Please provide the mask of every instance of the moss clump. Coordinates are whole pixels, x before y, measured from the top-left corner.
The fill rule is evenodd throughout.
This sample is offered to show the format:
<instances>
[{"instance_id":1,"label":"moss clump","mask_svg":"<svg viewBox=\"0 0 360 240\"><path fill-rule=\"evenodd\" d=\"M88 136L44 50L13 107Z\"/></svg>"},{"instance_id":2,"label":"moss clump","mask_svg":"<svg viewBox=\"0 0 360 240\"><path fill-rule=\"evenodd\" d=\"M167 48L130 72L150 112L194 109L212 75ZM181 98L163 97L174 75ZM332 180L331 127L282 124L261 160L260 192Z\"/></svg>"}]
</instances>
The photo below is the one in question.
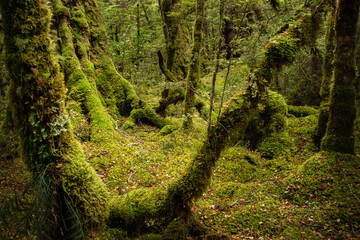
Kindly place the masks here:
<instances>
[{"instance_id":1,"label":"moss clump","mask_svg":"<svg viewBox=\"0 0 360 240\"><path fill-rule=\"evenodd\" d=\"M134 127L138 122L145 121L157 127L161 128L165 126L166 122L158 117L153 110L149 107L147 103L141 100L139 105L143 108L139 108L133 109L130 113L130 115L127 119L122 126L123 129L130 129Z\"/></svg>"},{"instance_id":2,"label":"moss clump","mask_svg":"<svg viewBox=\"0 0 360 240\"><path fill-rule=\"evenodd\" d=\"M312 107L308 106L295 106L289 105L288 108L288 112L290 115L294 115L296 117L305 117L311 115L317 114L318 112L318 110Z\"/></svg>"},{"instance_id":3,"label":"moss clump","mask_svg":"<svg viewBox=\"0 0 360 240\"><path fill-rule=\"evenodd\" d=\"M282 33L270 39L265 47L266 51L265 52L265 56L267 60L267 63L276 68L278 68L284 65L285 64L291 63L295 58L297 51L297 44L298 40L290 37L287 37L288 33Z\"/></svg>"},{"instance_id":4,"label":"moss clump","mask_svg":"<svg viewBox=\"0 0 360 240\"><path fill-rule=\"evenodd\" d=\"M57 18L55 17L60 17L64 16L68 17L70 16L70 12L69 8L66 7L62 5L61 0L57 0L53 1L53 10L52 12L54 17Z\"/></svg>"},{"instance_id":5,"label":"moss clump","mask_svg":"<svg viewBox=\"0 0 360 240\"><path fill-rule=\"evenodd\" d=\"M130 230L136 232L142 231L146 228L145 221L147 219L156 218L159 209L162 203L159 197L159 193L153 191L148 189L138 189L125 194L111 200L110 205L109 225L115 227L122 227Z\"/></svg>"},{"instance_id":6,"label":"moss clump","mask_svg":"<svg viewBox=\"0 0 360 240\"><path fill-rule=\"evenodd\" d=\"M285 131L279 133L275 133L264 139L262 143L259 145L258 149L261 154L262 157L270 159L277 157L282 157L280 156L288 157L290 156L294 149L294 144L289 138L289 134Z\"/></svg>"},{"instance_id":7,"label":"moss clump","mask_svg":"<svg viewBox=\"0 0 360 240\"><path fill-rule=\"evenodd\" d=\"M202 235L206 232L206 230L205 226L198 221L194 219L193 219L189 222L185 222L183 218L177 218L172 221L166 228L163 232L162 234L164 240L172 240L187 239L190 237L196 237Z\"/></svg>"},{"instance_id":8,"label":"moss clump","mask_svg":"<svg viewBox=\"0 0 360 240\"><path fill-rule=\"evenodd\" d=\"M179 127L175 125L170 125L172 124L168 125L167 125L162 128L159 133L160 135L164 136L170 134L175 131L179 129Z\"/></svg>"},{"instance_id":9,"label":"moss clump","mask_svg":"<svg viewBox=\"0 0 360 240\"><path fill-rule=\"evenodd\" d=\"M89 32L89 25L86 17L83 10L82 10L77 7L73 7L75 8L72 8L70 19L74 25L82 31Z\"/></svg>"},{"instance_id":10,"label":"moss clump","mask_svg":"<svg viewBox=\"0 0 360 240\"><path fill-rule=\"evenodd\" d=\"M283 150L291 145L287 133L287 120L288 108L284 98L279 94L271 91L262 98L258 106L258 110L251 120L246 132L244 140L249 143L252 149L257 149L264 151L264 156L267 156L268 158L272 158ZM275 146L267 146L267 142L274 144L273 140L279 140L279 145L275 151L272 154L269 148L273 147ZM280 145L285 143L286 140L288 143L282 146ZM259 146L264 145L261 147Z\"/></svg>"},{"instance_id":11,"label":"moss clump","mask_svg":"<svg viewBox=\"0 0 360 240\"><path fill-rule=\"evenodd\" d=\"M294 147L293 144L289 138L287 131L287 121L288 108L284 98L279 94L270 91L267 96L266 94L258 105L258 111L252 119L250 124L246 130L245 141L249 141L250 145L253 149L258 149L263 157L271 159L281 155L288 157Z\"/></svg>"}]
</instances>

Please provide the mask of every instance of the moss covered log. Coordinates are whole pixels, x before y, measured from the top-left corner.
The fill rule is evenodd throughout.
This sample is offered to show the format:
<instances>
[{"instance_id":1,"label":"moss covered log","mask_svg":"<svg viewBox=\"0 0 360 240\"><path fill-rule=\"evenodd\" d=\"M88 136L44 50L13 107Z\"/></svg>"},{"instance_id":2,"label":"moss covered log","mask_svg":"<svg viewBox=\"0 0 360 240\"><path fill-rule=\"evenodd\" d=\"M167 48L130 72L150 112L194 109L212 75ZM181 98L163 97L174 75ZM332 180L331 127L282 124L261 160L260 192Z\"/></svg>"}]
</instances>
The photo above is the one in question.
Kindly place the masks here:
<instances>
[{"instance_id":1,"label":"moss covered log","mask_svg":"<svg viewBox=\"0 0 360 240\"><path fill-rule=\"evenodd\" d=\"M66 89L63 77L56 62L54 46L50 38L50 12L47 1L41 0L11 0L9 1L1 1L1 7L4 24L4 28L6 51L6 63L11 79L11 84L9 92L9 99L16 128L20 137L20 149L22 158L35 177L42 180L38 186L42 199L46 204L35 210L35 219L40 227L37 233L40 239L62 239L72 236L83 237L83 230L92 230L103 227L108 214L107 204L109 196L105 186L93 169L87 163L81 146L74 137L68 113L65 108ZM41 201L38 197L35 201Z\"/></svg>"},{"instance_id":2,"label":"moss covered log","mask_svg":"<svg viewBox=\"0 0 360 240\"><path fill-rule=\"evenodd\" d=\"M354 123L356 116L355 100L356 96L355 88L356 72L355 64L356 42L357 24L359 12L359 1L340 0L337 5L335 28L335 42L336 44L334 56L334 79L330 95L329 118L325 135L321 143L322 150L354 154Z\"/></svg>"}]
</instances>

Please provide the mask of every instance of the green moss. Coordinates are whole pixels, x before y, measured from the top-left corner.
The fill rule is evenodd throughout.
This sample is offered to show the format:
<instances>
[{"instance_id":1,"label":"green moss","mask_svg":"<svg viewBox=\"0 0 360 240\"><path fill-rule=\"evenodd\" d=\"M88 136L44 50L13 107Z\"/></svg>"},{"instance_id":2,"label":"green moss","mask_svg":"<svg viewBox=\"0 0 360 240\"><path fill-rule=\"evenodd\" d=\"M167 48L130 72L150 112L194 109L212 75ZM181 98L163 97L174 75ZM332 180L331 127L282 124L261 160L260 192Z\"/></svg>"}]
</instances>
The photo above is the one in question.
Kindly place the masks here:
<instances>
[{"instance_id":1,"label":"green moss","mask_svg":"<svg viewBox=\"0 0 360 240\"><path fill-rule=\"evenodd\" d=\"M170 125L172 124L168 125L167 125L162 128L159 133L160 135L164 136L170 134L178 129L179 129L179 127L175 125Z\"/></svg>"},{"instance_id":2,"label":"green moss","mask_svg":"<svg viewBox=\"0 0 360 240\"><path fill-rule=\"evenodd\" d=\"M55 60L55 55L50 37L50 13L46 2L39 0L32 0L28 1L11 1L1 2L6 30L12 30L6 33L6 44L11 47L7 48L9 59L8 65L9 71L14 72L10 93L10 102L16 125L20 135L22 158L32 172L34 177L43 180L39 184L38 193L44 199L36 198L43 203L37 210L39 219L34 219L43 226L37 234L39 238L46 237L52 239L82 237L83 229L92 230L104 227L104 222L107 217L107 208L108 192L99 177L87 163L81 145L74 138L73 132L65 106L65 96L66 90L63 77ZM82 76L75 70L78 66L76 58L72 56L72 49L64 47L65 66L72 71L64 72L67 78L74 70L76 79ZM21 50L14 48L14 41L19 43L18 37L26 40ZM60 27L59 32L65 30L64 35L70 36L65 27ZM65 46L71 39L64 38L62 42ZM62 8L58 0L56 8ZM20 96L15 89L21 89Z\"/></svg>"},{"instance_id":3,"label":"green moss","mask_svg":"<svg viewBox=\"0 0 360 240\"><path fill-rule=\"evenodd\" d=\"M356 184L359 180L358 167L360 162L360 158L352 155L321 152L302 163L297 172L281 184L284 186L282 194L293 203L300 206L314 202L321 206L320 210L324 213L320 217L327 222L327 228L332 228L336 230L351 231L351 227L359 228L358 224L352 225L360 221L359 203L357 197L360 193Z\"/></svg>"},{"instance_id":4,"label":"green moss","mask_svg":"<svg viewBox=\"0 0 360 240\"><path fill-rule=\"evenodd\" d=\"M248 231L261 232L263 235L268 234L272 235L272 234L276 233L280 230L281 232L281 222L283 218L280 213L279 209L282 205L280 201L271 197L263 201L259 201L254 204L250 204L246 206L238 212L233 213L233 216L238 220L237 222L241 227L242 231Z\"/></svg>"},{"instance_id":5,"label":"green moss","mask_svg":"<svg viewBox=\"0 0 360 240\"><path fill-rule=\"evenodd\" d=\"M54 16L54 17L69 16L70 16L70 12L69 8L66 7L62 5L61 0L56 0L52 1L53 6L53 10L52 12Z\"/></svg>"},{"instance_id":6,"label":"green moss","mask_svg":"<svg viewBox=\"0 0 360 240\"><path fill-rule=\"evenodd\" d=\"M105 221L109 215L108 203L109 197L106 187L96 173L85 160L85 156L82 150L82 146L76 141L69 139L68 138L70 150L69 148L65 159L67 162L62 169L60 180L62 182L64 190L68 193L77 209L79 210L80 215L80 219L84 227L88 229L104 228Z\"/></svg>"},{"instance_id":7,"label":"green moss","mask_svg":"<svg viewBox=\"0 0 360 240\"><path fill-rule=\"evenodd\" d=\"M82 10L77 7L75 7L71 9L71 15L70 17L71 23L76 24L73 26L75 26L82 31L89 32L89 25L85 14Z\"/></svg>"},{"instance_id":8,"label":"green moss","mask_svg":"<svg viewBox=\"0 0 360 240\"><path fill-rule=\"evenodd\" d=\"M288 35L284 33L276 36L268 41L268 43L265 47L265 56L267 60L267 63L274 67L274 68L278 68L284 65L285 64L292 63L295 58L297 51L297 44L298 40L287 36Z\"/></svg>"},{"instance_id":9,"label":"green moss","mask_svg":"<svg viewBox=\"0 0 360 240\"><path fill-rule=\"evenodd\" d=\"M198 221L194 219L190 219L192 220L187 222L182 218L178 218L171 222L162 233L163 237L163 239L172 240L188 239L190 237L201 237L206 231L207 230L203 224Z\"/></svg>"},{"instance_id":10,"label":"green moss","mask_svg":"<svg viewBox=\"0 0 360 240\"><path fill-rule=\"evenodd\" d=\"M87 114L91 122L91 139L97 141L101 139L109 138L115 134L114 125L114 121L108 113L102 103L101 98L97 91L93 78L95 74L94 71L94 67L89 61L84 61L84 65L81 64L75 52L72 41L73 38L69 27L65 21L60 26L60 32L59 34L62 40L62 55L67 58L64 62L64 71L67 78L67 86L69 89L68 97L82 104L86 108L82 111ZM85 75L84 70L89 77L89 78Z\"/></svg>"},{"instance_id":11,"label":"green moss","mask_svg":"<svg viewBox=\"0 0 360 240\"><path fill-rule=\"evenodd\" d=\"M110 203L110 211L109 222L110 226L118 226L135 231L136 232L140 230L145 227L145 220L153 218L160 217L156 215L158 210L162 203L159 198L158 194L160 194L148 189L138 189L125 194L116 198L113 198Z\"/></svg>"},{"instance_id":12,"label":"green moss","mask_svg":"<svg viewBox=\"0 0 360 240\"><path fill-rule=\"evenodd\" d=\"M261 154L261 156L270 159L277 157L283 157L287 158L292 155L291 154L294 149L294 144L289 138L289 136L287 132L284 131L282 132L271 134L268 138L267 136L259 146L258 149Z\"/></svg>"},{"instance_id":13,"label":"green moss","mask_svg":"<svg viewBox=\"0 0 360 240\"><path fill-rule=\"evenodd\" d=\"M288 113L295 116L296 117L303 117L316 114L318 113L318 110L312 107L308 106L295 106L289 105L288 108Z\"/></svg>"},{"instance_id":14,"label":"green moss","mask_svg":"<svg viewBox=\"0 0 360 240\"><path fill-rule=\"evenodd\" d=\"M130 115L127 119L122 126L123 129L130 129L134 127L138 122L145 121L157 127L161 128L165 126L166 122L162 119L158 118L154 111L150 108L146 102L141 101L141 105L143 106L143 109L137 108L139 109L133 109L130 114Z\"/></svg>"}]
</instances>

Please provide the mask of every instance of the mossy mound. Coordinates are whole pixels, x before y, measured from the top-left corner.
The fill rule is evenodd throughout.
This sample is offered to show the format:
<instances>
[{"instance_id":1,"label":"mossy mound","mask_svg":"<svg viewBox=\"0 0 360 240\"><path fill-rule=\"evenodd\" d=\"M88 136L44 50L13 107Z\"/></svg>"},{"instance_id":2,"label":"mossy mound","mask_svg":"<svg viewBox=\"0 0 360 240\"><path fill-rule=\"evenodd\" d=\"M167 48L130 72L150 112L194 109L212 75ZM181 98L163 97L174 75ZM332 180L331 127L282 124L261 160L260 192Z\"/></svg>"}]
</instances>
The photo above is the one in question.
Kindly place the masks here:
<instances>
[{"instance_id":1,"label":"mossy mound","mask_svg":"<svg viewBox=\"0 0 360 240\"><path fill-rule=\"evenodd\" d=\"M258 110L251 120L249 125L246 130L245 139L253 150L258 149L262 156L263 157L271 159L281 155L289 157L294 147L294 146L287 133L288 121L287 117L288 113L288 107L283 96L275 92L270 91L261 101L258 106Z\"/></svg>"},{"instance_id":2,"label":"mossy mound","mask_svg":"<svg viewBox=\"0 0 360 240\"><path fill-rule=\"evenodd\" d=\"M294 115L296 117L303 117L316 114L318 113L318 110L312 107L308 106L298 106L288 105L288 111L289 115Z\"/></svg>"},{"instance_id":3,"label":"mossy mound","mask_svg":"<svg viewBox=\"0 0 360 240\"><path fill-rule=\"evenodd\" d=\"M260 144L258 149L261 154L262 157L266 158L271 159L275 157L282 157L280 156L288 157L291 155L293 150L294 150L294 146L293 142L289 139L289 136L287 132L281 132L279 133L275 133L264 139L264 141Z\"/></svg>"},{"instance_id":4,"label":"mossy mound","mask_svg":"<svg viewBox=\"0 0 360 240\"><path fill-rule=\"evenodd\" d=\"M179 218L174 220L166 227L162 234L164 240L177 240L188 239L191 237L198 237L205 236L204 235L206 231L207 230L203 224L198 221L194 219L189 220L191 221L185 222L183 218Z\"/></svg>"},{"instance_id":5,"label":"mossy mound","mask_svg":"<svg viewBox=\"0 0 360 240\"><path fill-rule=\"evenodd\" d=\"M179 127L175 125L167 125L161 129L159 133L160 135L164 136L170 134L178 129L179 129Z\"/></svg>"},{"instance_id":6,"label":"mossy mound","mask_svg":"<svg viewBox=\"0 0 360 240\"><path fill-rule=\"evenodd\" d=\"M360 203L359 201L360 189L357 184L360 182L360 158L352 155L340 154L336 153L320 152L307 160L299 167L298 171L288 178L284 184L284 188L282 193L283 197L289 199L292 203L300 206L312 204L317 204L319 208L324 214L322 217L324 232L333 231L353 231L358 232L360 229Z\"/></svg>"}]
</instances>

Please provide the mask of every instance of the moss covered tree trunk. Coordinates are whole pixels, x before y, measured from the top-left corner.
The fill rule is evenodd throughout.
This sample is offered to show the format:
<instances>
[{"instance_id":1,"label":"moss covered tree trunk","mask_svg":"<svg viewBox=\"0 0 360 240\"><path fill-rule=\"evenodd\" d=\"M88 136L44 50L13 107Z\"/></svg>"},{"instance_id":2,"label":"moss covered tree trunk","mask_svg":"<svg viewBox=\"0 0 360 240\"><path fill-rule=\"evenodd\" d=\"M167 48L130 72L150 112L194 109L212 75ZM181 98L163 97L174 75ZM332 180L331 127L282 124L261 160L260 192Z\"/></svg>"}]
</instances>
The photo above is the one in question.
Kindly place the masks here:
<instances>
[{"instance_id":1,"label":"moss covered tree trunk","mask_svg":"<svg viewBox=\"0 0 360 240\"><path fill-rule=\"evenodd\" d=\"M335 46L334 37L335 39L335 16L336 10L335 1L330 1L331 8L331 12L328 14L326 35L325 37L326 45L323 62L322 79L322 83L320 91L321 101L320 112L315 134L314 139L315 144L320 147L321 140L325 134L328 120L329 116L329 108L330 88L333 75L333 61Z\"/></svg>"},{"instance_id":2,"label":"moss covered tree trunk","mask_svg":"<svg viewBox=\"0 0 360 240\"><path fill-rule=\"evenodd\" d=\"M193 36L194 36L194 39L191 56L189 70L187 77L186 88L185 103L185 107L184 112L185 118L183 124L183 128L190 128L192 124L193 110L195 103L195 94L198 89L200 78L200 55L202 47L203 32L203 28L205 15L205 4L206 0L196 0L196 17Z\"/></svg>"},{"instance_id":3,"label":"moss covered tree trunk","mask_svg":"<svg viewBox=\"0 0 360 240\"><path fill-rule=\"evenodd\" d=\"M57 0L52 0L54 17L58 42L58 50L64 59L61 62L62 69L65 75L66 84L69 89L69 100L73 101L72 105L75 112L80 110L79 114L85 114L91 129L91 139L98 141L110 138L116 134L114 130L115 126L114 122L120 115L129 117L123 126L125 128L132 128L140 119L146 119L154 125L160 127L165 125L164 121L158 118L153 110L149 107L147 103L138 97L130 83L118 73L108 53L107 40L105 29L98 5L96 0L82 1L77 0L73 1Z\"/></svg>"},{"instance_id":4,"label":"moss covered tree trunk","mask_svg":"<svg viewBox=\"0 0 360 240\"><path fill-rule=\"evenodd\" d=\"M336 45L334 59L334 80L330 96L330 107L329 120L327 126L326 133L322 141L321 147L323 150L354 154L354 121L356 116L355 99L356 95L355 86L355 79L356 75L355 66L356 38L358 16L359 14L359 1L349 0L339 0L337 3L337 8L335 28L335 41Z\"/></svg>"},{"instance_id":5,"label":"moss covered tree trunk","mask_svg":"<svg viewBox=\"0 0 360 240\"><path fill-rule=\"evenodd\" d=\"M167 107L170 105L184 100L184 92L183 87L180 83L185 80L189 62L189 46L190 39L189 32L185 18L186 15L182 6L182 0L160 0L159 5L163 23L163 32L165 37L166 51L166 63L164 63L162 59L159 59L160 70L164 73L167 84L162 92L162 97L156 110L156 112L164 116L165 116Z\"/></svg>"},{"instance_id":6,"label":"moss covered tree trunk","mask_svg":"<svg viewBox=\"0 0 360 240\"><path fill-rule=\"evenodd\" d=\"M189 33L183 12L182 5L182 0L160 0L160 9L163 22L163 30L165 38L166 48L166 65L167 69L173 73L179 80L184 80L187 74L189 45L190 39ZM167 81L171 81L169 78Z\"/></svg>"},{"instance_id":7,"label":"moss covered tree trunk","mask_svg":"<svg viewBox=\"0 0 360 240\"><path fill-rule=\"evenodd\" d=\"M312 45L316 39L319 27L320 12L323 6L318 5L320 1L316 1L309 5L304 5L303 10L296 15L279 33L268 41L263 54L259 60L253 73L248 77L249 83L246 93L238 93L227 103L216 125L212 126L204 143L186 169L185 173L170 183L165 192L161 194L157 193L153 194L142 189L129 193L127 198L131 199L131 203L124 197L120 196L111 203L110 220L115 226L124 221L129 225L138 224L147 217L165 219L167 223L171 222L165 232L174 233L177 228L185 227L189 233L197 234L204 230L194 218L191 208L195 200L201 196L209 185L216 162L219 158L221 153L231 140L243 137L251 119L258 110L258 103L264 99L268 99L269 111L274 113L275 122L280 120L278 113L286 113L286 105L284 99L282 105L274 105L273 100L280 98L275 94L275 98L271 98L268 89L269 82L275 69L279 71L285 65L292 62L301 47ZM124 214L133 207L137 206L136 212L140 214L135 217ZM269 128L279 128L270 124ZM152 203L148 199L158 199Z\"/></svg>"},{"instance_id":8,"label":"moss covered tree trunk","mask_svg":"<svg viewBox=\"0 0 360 240\"><path fill-rule=\"evenodd\" d=\"M42 180L38 183L38 197L34 200L40 203L33 217L38 224L39 228L37 232L39 239L58 239L78 237L84 237L82 229L89 230L103 227L108 213L107 209L108 193L105 186L92 168L87 163L81 146L74 137L68 113L65 108L66 89L63 76L55 59L54 45L50 39L50 11L46 0L2 0L1 5L4 27L6 54L6 63L11 79L11 84L9 92L11 110L20 138L20 149L22 158L35 177Z\"/></svg>"}]
</instances>

